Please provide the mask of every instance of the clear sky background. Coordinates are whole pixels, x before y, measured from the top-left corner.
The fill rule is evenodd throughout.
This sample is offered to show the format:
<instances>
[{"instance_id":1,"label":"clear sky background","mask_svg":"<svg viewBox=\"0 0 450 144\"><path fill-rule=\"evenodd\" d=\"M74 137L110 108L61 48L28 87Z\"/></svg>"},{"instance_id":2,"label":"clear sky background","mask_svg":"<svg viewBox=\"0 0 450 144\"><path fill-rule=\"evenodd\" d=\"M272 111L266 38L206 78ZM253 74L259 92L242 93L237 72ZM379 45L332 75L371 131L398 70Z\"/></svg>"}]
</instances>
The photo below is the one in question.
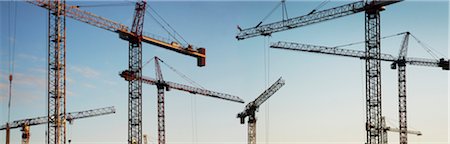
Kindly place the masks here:
<instances>
[{"instance_id":1,"label":"clear sky background","mask_svg":"<svg viewBox=\"0 0 450 144\"><path fill-rule=\"evenodd\" d=\"M151 1L147 4L155 9L191 44L207 49L207 67L196 67L196 59L147 44L143 44L143 60L147 61L156 55L207 89L236 95L248 102L255 98L269 85L281 76L286 80L286 85L265 103L258 112L257 143L365 143L364 61L358 59L280 50L268 48L268 42L287 41L329 46L334 46L364 40L364 14L360 13L342 18L274 34L269 38L260 37L239 41L234 38L237 33L236 25L246 28L255 26L279 1L217 1L201 1L193 2L173 1L169 2ZM127 143L127 83L117 74L128 67L128 42L119 39L118 34L67 18L67 112L78 111L110 106L116 106L117 114L77 120L73 125L68 125L67 139L73 139L72 143ZM12 3L3 1L0 5L1 14L0 85L0 124L7 123L8 65L9 42L16 42L16 58L11 113L11 120L28 118L46 115L47 16L45 9L23 2L14 2L17 6L16 25L11 25L8 15L13 16ZM166 93L166 137L168 143L247 143L247 125L241 125L235 115L244 109L245 105L173 90ZM407 66L408 128L421 131L424 135L420 137L409 135L409 143L448 143L448 72L431 67ZM448 58L448 11L449 3L445 1L406 1L389 6L381 15L381 32L383 36L408 31ZM398 127L397 70L390 70L390 63L383 62L382 70L383 115L387 117L388 125ZM143 85L143 133L149 135L149 143L157 143L156 86ZM82 9L127 25L131 25L134 4L118 7L87 7ZM307 14L322 1L286 1L289 17ZM397 56L402 37L382 40L382 52ZM31 126L31 143L37 144L44 143L46 125ZM144 30L149 32L168 37L167 33L146 13ZM408 56L428 58L433 58L411 38ZM163 66L164 78L170 81L187 84L184 80L169 69ZM84 5L118 3L124 2L92 2L70 1L69 5ZM21 134L20 129L13 129L11 135L11 143L19 143ZM281 9L278 9L265 23L281 20ZM144 67L144 75L154 77L153 63ZM321 9L324 9L348 3L351 1L333 1ZM389 133L389 143L398 143L398 134ZM15 27L17 31L15 38L10 37L9 29ZM364 44L345 48L363 50ZM5 140L5 131L0 131L0 143ZM265 60L269 61L269 66L265 66Z\"/></svg>"}]
</instances>

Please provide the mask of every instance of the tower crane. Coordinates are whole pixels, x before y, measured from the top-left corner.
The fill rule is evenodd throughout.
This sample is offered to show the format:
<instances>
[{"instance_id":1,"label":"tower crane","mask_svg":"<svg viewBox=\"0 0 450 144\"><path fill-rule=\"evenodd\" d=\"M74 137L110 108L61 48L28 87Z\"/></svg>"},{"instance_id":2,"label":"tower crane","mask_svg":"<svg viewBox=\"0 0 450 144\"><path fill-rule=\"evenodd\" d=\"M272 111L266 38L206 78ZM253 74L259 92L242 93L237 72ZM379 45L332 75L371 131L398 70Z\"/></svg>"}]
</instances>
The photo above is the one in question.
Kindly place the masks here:
<instances>
[{"instance_id":1,"label":"tower crane","mask_svg":"<svg viewBox=\"0 0 450 144\"><path fill-rule=\"evenodd\" d=\"M165 105L164 96L164 90L168 91L172 89L180 90L194 94L198 94L211 97L241 103L245 102L239 97L223 93L216 92L204 89L176 83L164 80L159 63L159 61L164 62L157 57L154 57L155 65L156 79L139 75L138 75L133 71L128 70L122 71L119 75L125 79L125 80L130 81L134 80L136 81L140 81L144 83L152 85L156 85L157 89L157 93L158 117L158 144L165 144L166 141L165 136L165 112L164 103Z\"/></svg>"},{"instance_id":2,"label":"tower crane","mask_svg":"<svg viewBox=\"0 0 450 144\"><path fill-rule=\"evenodd\" d=\"M67 17L99 28L113 32L119 34L120 39L128 40L135 36L131 31L131 29L127 26L118 22L102 17L81 9L75 5L61 4L65 11ZM182 45L176 42L166 40L160 36L155 35L144 31L142 34L142 42L157 46L162 48L195 58L197 59L197 66L201 67L206 65L206 49L201 47L196 47L191 44L186 45ZM27 0L28 3L53 11L54 11L55 6L52 2L49 5L48 0Z\"/></svg>"},{"instance_id":3,"label":"tower crane","mask_svg":"<svg viewBox=\"0 0 450 144\"><path fill-rule=\"evenodd\" d=\"M21 128L22 134L22 144L29 144L30 142L30 126L40 125L43 124L47 124L49 121L47 117L48 116L41 116L43 117L30 118L19 120L14 121L10 123L0 126L0 130L5 130L9 131L9 129ZM75 119L79 119L92 117L106 115L110 114L114 114L116 112L114 107L106 107L104 108L94 109L90 110L74 112L69 113L65 114L66 119L63 121L67 121L71 124ZM6 138L9 139L9 137Z\"/></svg>"},{"instance_id":4,"label":"tower crane","mask_svg":"<svg viewBox=\"0 0 450 144\"><path fill-rule=\"evenodd\" d=\"M65 119L66 107L66 61L65 57L66 53L66 19L65 0L59 0L51 1L49 0L44 3L52 6L48 12L48 58L47 74L48 94L47 107L48 105L47 120L48 118L47 129L48 133L47 138L49 144L66 144L66 123Z\"/></svg>"},{"instance_id":5,"label":"tower crane","mask_svg":"<svg viewBox=\"0 0 450 144\"><path fill-rule=\"evenodd\" d=\"M388 137L387 132L390 131L388 132L393 132L400 133L401 132L399 128L393 128L386 125L385 117L383 115L382 119L383 131L382 135L383 139L383 144L388 144ZM422 134L421 131L417 131L407 130L406 132L409 134L413 134L419 136L423 135Z\"/></svg>"},{"instance_id":6,"label":"tower crane","mask_svg":"<svg viewBox=\"0 0 450 144\"><path fill-rule=\"evenodd\" d=\"M129 48L128 69L136 74L136 75L141 76L142 74L142 35L144 23L144 19L146 4L145 0L140 0L136 2L133 20L130 36L125 39L129 41ZM128 116L128 144L142 144L142 81L136 80L129 80L128 83L128 105L129 109ZM120 37L124 40L123 36Z\"/></svg>"},{"instance_id":7,"label":"tower crane","mask_svg":"<svg viewBox=\"0 0 450 144\"><path fill-rule=\"evenodd\" d=\"M286 83L284 81L281 77L273 84L261 94L253 101L248 103L243 111L237 114L237 118L241 119L240 120L240 123L243 124L245 123L245 118L248 117L248 144L256 144L256 123L257 119L255 113L259 108L259 106L263 103L269 98L276 92Z\"/></svg>"},{"instance_id":8,"label":"tower crane","mask_svg":"<svg viewBox=\"0 0 450 144\"><path fill-rule=\"evenodd\" d=\"M65 29L65 20L66 16L81 22L119 34L119 38L129 41L129 69L135 71L138 75L142 70L142 42L157 46L163 48L182 54L193 57L197 59L197 66L201 67L206 65L206 48L197 48L190 44L186 45L181 45L175 42L167 41L150 34L143 32L142 26L145 9L145 1L138 1L136 4L134 21L131 29L122 24L80 9L76 6L67 5L64 0L27 0L27 2L32 4L49 10L49 50L48 85L49 89L48 98L48 111L49 115L48 118L52 118L48 124L48 143L61 144L66 143L65 122L61 121L65 117L58 117L61 113L65 113L66 106L65 87L66 78L65 75L66 70L65 57L65 44L66 40ZM142 88L140 81L129 81L129 106L128 139L128 143L130 144L134 141L138 144L142 144L142 126L141 122L142 112L141 100Z\"/></svg>"},{"instance_id":9,"label":"tower crane","mask_svg":"<svg viewBox=\"0 0 450 144\"><path fill-rule=\"evenodd\" d=\"M366 107L366 144L381 144L382 140L381 135L382 131L381 126L381 83L380 53L380 12L384 10L384 6L390 5L401 1L403 0L363 0L320 11L316 11L303 16L295 17L280 21L249 28L242 29L237 35L235 39L240 40L258 36L269 36L273 33L280 32L309 25L334 19L354 14L361 12L365 12L365 51L368 58L366 60Z\"/></svg>"},{"instance_id":10,"label":"tower crane","mask_svg":"<svg viewBox=\"0 0 450 144\"><path fill-rule=\"evenodd\" d=\"M442 70L449 70L449 61L442 58L438 60L433 59L415 58L407 58L406 54L408 43L409 32L406 32L402 44L399 57L395 57L389 54L385 54L381 53L379 58L377 58L378 60L392 62L391 68L394 69L398 66L398 70L399 110L399 118L400 124L399 128L400 134L400 144L407 144L407 136L406 113L406 64L419 66L438 67L442 68ZM280 42L273 43L270 47L272 48L288 50L308 52L349 57L359 58L363 60L369 59L364 51L353 50L345 49L341 49L333 47L328 47L288 42Z\"/></svg>"}]
</instances>

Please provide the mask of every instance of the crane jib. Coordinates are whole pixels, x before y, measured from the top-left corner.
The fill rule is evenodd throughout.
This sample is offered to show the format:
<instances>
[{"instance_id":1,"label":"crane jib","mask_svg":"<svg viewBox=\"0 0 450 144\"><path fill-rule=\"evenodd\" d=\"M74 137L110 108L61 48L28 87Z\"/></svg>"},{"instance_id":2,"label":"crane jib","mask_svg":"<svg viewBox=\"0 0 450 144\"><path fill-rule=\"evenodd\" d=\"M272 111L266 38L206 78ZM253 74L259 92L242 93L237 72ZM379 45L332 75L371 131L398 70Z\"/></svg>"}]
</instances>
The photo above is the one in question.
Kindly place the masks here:
<instances>
[{"instance_id":1,"label":"crane jib","mask_svg":"<svg viewBox=\"0 0 450 144\"><path fill-rule=\"evenodd\" d=\"M372 57L368 57L365 55L365 51L348 49L344 49L332 47L313 45L309 44L305 44L290 42L286 42L281 41L271 44L270 48L282 49L286 50L299 51L314 53L318 53L323 54L341 56L359 58L363 60L368 59L375 59ZM437 60L433 59L417 58L409 57L404 60L406 64L419 66L438 67L442 68L444 70L449 70L449 60L441 59ZM389 54L381 53L379 60L383 61L394 62L395 66L401 59L393 56ZM394 68L394 64L393 66L392 68Z\"/></svg>"},{"instance_id":2,"label":"crane jib","mask_svg":"<svg viewBox=\"0 0 450 144\"><path fill-rule=\"evenodd\" d=\"M76 6L65 5L66 16L73 19L93 26L107 30L112 32L119 33L119 37L126 40L130 41L130 36L134 36L131 33L131 29L125 25L111 20L94 14L80 9ZM163 48L185 55L193 57L197 59L197 66L202 67L206 65L206 49L202 47L197 48L192 45L188 44L187 46L180 45L175 42L171 42L160 36L143 32L142 37L142 42L157 46ZM49 10L53 10L54 5L49 5L48 1L42 0L27 0L26 2Z\"/></svg>"},{"instance_id":3,"label":"crane jib","mask_svg":"<svg viewBox=\"0 0 450 144\"><path fill-rule=\"evenodd\" d=\"M360 1L340 6L332 8L326 10L318 11L313 13L284 20L263 25L256 27L249 28L243 29L237 34L236 39L241 40L258 36L268 36L274 33L292 29L321 22L338 18L372 9L378 8L399 2L404 0L385 0L381 1L372 1L368 4L364 1Z\"/></svg>"},{"instance_id":4,"label":"crane jib","mask_svg":"<svg viewBox=\"0 0 450 144\"><path fill-rule=\"evenodd\" d=\"M98 116L103 115L112 114L116 112L115 108L113 107L107 107L103 108L89 110L76 112L67 113L66 116L67 117L66 120L71 120L83 118ZM41 116L43 117L30 118L19 120L14 121L9 124L10 128L10 129L19 128L23 125L25 124L29 126L44 124L48 123L48 117L46 116ZM6 128L6 124L1 126L0 125L0 130L5 130Z\"/></svg>"}]
</instances>

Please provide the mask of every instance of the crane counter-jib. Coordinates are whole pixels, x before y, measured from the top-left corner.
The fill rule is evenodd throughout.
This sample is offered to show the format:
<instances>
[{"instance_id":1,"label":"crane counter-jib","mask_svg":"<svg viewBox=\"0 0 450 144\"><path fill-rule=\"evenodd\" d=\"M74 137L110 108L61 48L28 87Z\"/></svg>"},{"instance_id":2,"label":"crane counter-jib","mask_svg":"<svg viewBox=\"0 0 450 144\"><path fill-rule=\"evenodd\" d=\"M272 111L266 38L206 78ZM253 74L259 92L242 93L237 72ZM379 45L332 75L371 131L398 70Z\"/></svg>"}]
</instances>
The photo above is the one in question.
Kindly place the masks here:
<instances>
[{"instance_id":1,"label":"crane counter-jib","mask_svg":"<svg viewBox=\"0 0 450 144\"><path fill-rule=\"evenodd\" d=\"M143 42L158 46L159 47L178 52L179 53L197 58L197 65L201 67L206 65L206 60L205 62L206 56L206 49L204 48L195 48L191 45L184 47L178 43L176 42L170 42L170 43L159 39L155 39L155 38L148 36L144 35L143 34L142 39ZM118 32L121 39L129 41L133 37L135 37L135 34L134 34L129 31L125 29L120 29L116 31Z\"/></svg>"}]
</instances>

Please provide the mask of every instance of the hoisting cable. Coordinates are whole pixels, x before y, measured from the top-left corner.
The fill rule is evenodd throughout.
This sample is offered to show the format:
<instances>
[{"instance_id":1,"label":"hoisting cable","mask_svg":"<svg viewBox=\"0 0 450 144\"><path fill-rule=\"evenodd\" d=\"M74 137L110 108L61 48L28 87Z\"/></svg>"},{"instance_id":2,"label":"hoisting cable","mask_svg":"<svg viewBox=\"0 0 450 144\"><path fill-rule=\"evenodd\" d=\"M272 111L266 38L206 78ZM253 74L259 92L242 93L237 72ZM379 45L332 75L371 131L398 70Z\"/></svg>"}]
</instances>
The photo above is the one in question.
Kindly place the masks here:
<instances>
[{"instance_id":1,"label":"hoisting cable","mask_svg":"<svg viewBox=\"0 0 450 144\"><path fill-rule=\"evenodd\" d=\"M279 3L269 12L269 14L264 17L255 27L255 28L260 26L265 20L273 14L276 9L278 9L281 4L284 3L283 1Z\"/></svg>"},{"instance_id":2,"label":"hoisting cable","mask_svg":"<svg viewBox=\"0 0 450 144\"><path fill-rule=\"evenodd\" d=\"M11 20L11 13L9 13L8 18L9 22L8 24L9 28L8 33L9 31L8 45L9 43L9 91L8 110L8 123L10 122L10 118L12 95L12 84L14 71L15 59L16 33L16 29L17 13L17 4L14 2L11 2L9 6L9 12L11 12L11 8L14 7L14 15ZM15 6L10 5L13 3L14 5ZM12 29L12 33L11 35L11 31ZM11 24L12 22L12 26Z\"/></svg>"},{"instance_id":3,"label":"hoisting cable","mask_svg":"<svg viewBox=\"0 0 450 144\"><path fill-rule=\"evenodd\" d=\"M154 58L152 58L150 59L143 64L142 67L143 68L148 64L154 60Z\"/></svg>"},{"instance_id":4,"label":"hoisting cable","mask_svg":"<svg viewBox=\"0 0 450 144\"><path fill-rule=\"evenodd\" d=\"M329 2L330 2L330 0L326 0L326 1L321 2L319 5L310 12L306 15L309 15L315 12L324 6Z\"/></svg>"},{"instance_id":5,"label":"hoisting cable","mask_svg":"<svg viewBox=\"0 0 450 144\"><path fill-rule=\"evenodd\" d=\"M364 41L358 41L360 42L348 43L350 44L339 45L332 48L339 48L344 47L351 46L359 44L362 44L366 42ZM384 39L393 37L398 36L405 34L406 34L406 32L402 32L402 33L395 34L382 37L379 39Z\"/></svg>"},{"instance_id":6,"label":"hoisting cable","mask_svg":"<svg viewBox=\"0 0 450 144\"><path fill-rule=\"evenodd\" d=\"M164 60L159 59L159 61L165 65L170 69L173 71L188 82L193 85L199 87L203 89L205 89L205 88L191 79L179 71L174 68L163 61Z\"/></svg>"},{"instance_id":7,"label":"hoisting cable","mask_svg":"<svg viewBox=\"0 0 450 144\"><path fill-rule=\"evenodd\" d=\"M395 126L396 124L394 123L398 123L396 121L388 117L385 117L386 126L387 124L389 128L390 125L391 126Z\"/></svg>"},{"instance_id":8,"label":"hoisting cable","mask_svg":"<svg viewBox=\"0 0 450 144\"><path fill-rule=\"evenodd\" d=\"M196 97L191 97L191 105L192 125L192 134L193 140L192 138L193 143L197 143L198 139L197 126L197 111L196 113L197 108ZM205 89L205 88L188 77L182 73L160 59L157 59L166 66L177 74L188 82L192 85L199 87L203 89Z\"/></svg>"},{"instance_id":9,"label":"hoisting cable","mask_svg":"<svg viewBox=\"0 0 450 144\"><path fill-rule=\"evenodd\" d=\"M433 58L438 59L439 59L439 56L437 55L438 54L442 56L444 58L445 58L447 57L438 51L429 46L420 40L415 36L412 34L410 34L415 40L418 44L422 46L422 48L424 48ZM437 53L432 52L434 51L436 52L438 53L436 54Z\"/></svg>"},{"instance_id":10,"label":"hoisting cable","mask_svg":"<svg viewBox=\"0 0 450 144\"><path fill-rule=\"evenodd\" d=\"M265 41L264 49L265 53L265 89L267 89L270 85L270 37L267 37L267 42ZM266 143L269 143L270 121L270 101L269 99L265 101L266 108L265 121L266 139Z\"/></svg>"},{"instance_id":11,"label":"hoisting cable","mask_svg":"<svg viewBox=\"0 0 450 144\"><path fill-rule=\"evenodd\" d=\"M176 35L174 35L161 24L146 8L146 12L150 15L153 20L155 20L158 25L162 27L160 28L162 28L168 33L170 37L174 39L176 42L181 43L175 36Z\"/></svg>"},{"instance_id":12,"label":"hoisting cable","mask_svg":"<svg viewBox=\"0 0 450 144\"><path fill-rule=\"evenodd\" d=\"M165 23L170 29L174 31L174 33L180 37L187 45L188 43L174 28L160 15L159 14L155 9L154 9L150 6L147 7L151 9L149 10L151 10Z\"/></svg>"},{"instance_id":13,"label":"hoisting cable","mask_svg":"<svg viewBox=\"0 0 450 144\"><path fill-rule=\"evenodd\" d=\"M197 127L197 114L196 109L197 111L196 102L196 97L191 97L191 103L192 127L192 138L193 143L197 143L198 139L196 127ZM190 83L190 84L200 88L205 89L205 88L188 77L171 66L163 61L164 60L158 59L156 59L166 66L171 70L173 71L178 75ZM149 63L153 60L153 58L149 60L144 64L144 66Z\"/></svg>"}]
</instances>

